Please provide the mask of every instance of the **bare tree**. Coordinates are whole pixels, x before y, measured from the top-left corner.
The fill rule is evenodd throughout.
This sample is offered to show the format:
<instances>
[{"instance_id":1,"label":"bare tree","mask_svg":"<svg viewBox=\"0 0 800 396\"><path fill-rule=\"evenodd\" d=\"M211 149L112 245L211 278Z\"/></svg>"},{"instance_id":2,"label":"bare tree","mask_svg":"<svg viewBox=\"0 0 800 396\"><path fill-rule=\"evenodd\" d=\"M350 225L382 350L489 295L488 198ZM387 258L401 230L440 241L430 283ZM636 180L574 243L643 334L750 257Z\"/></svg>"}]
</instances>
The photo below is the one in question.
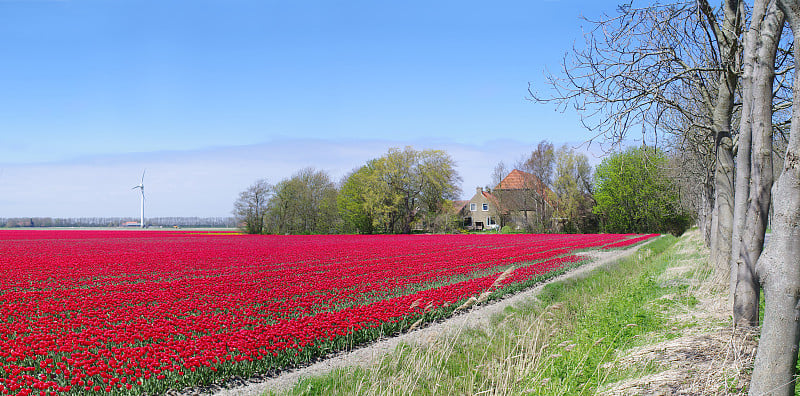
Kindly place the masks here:
<instances>
[{"instance_id":1,"label":"bare tree","mask_svg":"<svg viewBox=\"0 0 800 396\"><path fill-rule=\"evenodd\" d=\"M517 161L516 168L534 176L521 179L523 183L522 188L514 193L514 199L521 210L526 225L529 229L541 232L551 230L551 217L555 211L554 203L556 198L552 193L553 177L555 166L555 152L554 145L546 140L541 140L527 158ZM536 213L536 216L530 217L529 213ZM509 193L505 191L504 195L509 198Z\"/></svg>"},{"instance_id":2,"label":"bare tree","mask_svg":"<svg viewBox=\"0 0 800 396\"><path fill-rule=\"evenodd\" d=\"M758 319L760 287L756 273L756 263L763 248L768 218L773 180L772 158L773 138L772 110L776 55L784 22L783 14L774 3L758 2L754 7L751 21L745 42L742 87L743 95L737 159L737 175L731 267L731 289L734 299L734 323L740 326L758 326Z\"/></svg>"},{"instance_id":3,"label":"bare tree","mask_svg":"<svg viewBox=\"0 0 800 396\"><path fill-rule=\"evenodd\" d=\"M260 234L265 232L265 218L267 210L267 205L272 194L273 188L265 179L260 179L250 186L244 191L240 193L239 197L235 203L233 213L245 232L252 234Z\"/></svg>"},{"instance_id":4,"label":"bare tree","mask_svg":"<svg viewBox=\"0 0 800 396\"><path fill-rule=\"evenodd\" d=\"M706 133L692 128L687 128L684 134L675 134L668 144L669 162L667 166L667 172L678 190L682 208L688 212L693 214L706 244L710 246L712 216L714 197L713 185L714 169L714 155L713 138Z\"/></svg>"},{"instance_id":5,"label":"bare tree","mask_svg":"<svg viewBox=\"0 0 800 396\"><path fill-rule=\"evenodd\" d=\"M509 224L511 219L511 209L506 205L508 200L513 200L513 193L509 194L509 191L501 189L501 184L504 178L509 175L510 171L504 162L500 161L493 170L491 176L491 185L487 188L494 196L497 200L499 205L495 214L499 220L497 223L504 226Z\"/></svg>"},{"instance_id":6,"label":"bare tree","mask_svg":"<svg viewBox=\"0 0 800 396\"><path fill-rule=\"evenodd\" d=\"M530 97L541 102L557 102L562 110L572 104L580 114L586 127L598 132L592 139L603 137L613 142L630 139L629 132L635 128L642 129L642 139L656 145L661 133L680 131L677 125L705 132L714 143L715 167L713 180L714 200L711 240L713 260L718 283L728 280L733 214L733 161L732 117L738 80L738 64L739 40L744 10L741 0L724 0L720 15L704 0L699 0L637 8L630 3L620 6L616 16L588 22L592 25L584 48L575 48L563 62L562 76L548 76L556 94L548 97L536 94L529 86Z\"/></svg>"},{"instance_id":7,"label":"bare tree","mask_svg":"<svg viewBox=\"0 0 800 396\"><path fill-rule=\"evenodd\" d=\"M546 140L542 140L538 144L535 150L533 150L528 158L524 161L523 165L526 171L534 175L546 186L553 186L553 177L555 162L555 152L554 145L550 142Z\"/></svg>"},{"instance_id":8,"label":"bare tree","mask_svg":"<svg viewBox=\"0 0 800 396\"><path fill-rule=\"evenodd\" d=\"M753 395L793 395L795 387L795 367L798 355L798 343L800 339L800 113L792 110L790 132L782 172L775 183L773 200L774 208L771 239L756 263L756 272L762 284L765 298L765 313L749 393ZM791 28L794 41L800 40L800 0L777 0L778 4ZM800 86L793 84L793 101L800 101ZM759 7L763 7L769 0L758 0ZM795 64L795 76L800 72L800 65ZM794 56L798 56L798 46L793 46Z\"/></svg>"},{"instance_id":9,"label":"bare tree","mask_svg":"<svg viewBox=\"0 0 800 396\"><path fill-rule=\"evenodd\" d=\"M500 161L495 167L492 172L491 177L491 189L496 188L507 175L508 175L509 171L503 161Z\"/></svg>"}]
</instances>

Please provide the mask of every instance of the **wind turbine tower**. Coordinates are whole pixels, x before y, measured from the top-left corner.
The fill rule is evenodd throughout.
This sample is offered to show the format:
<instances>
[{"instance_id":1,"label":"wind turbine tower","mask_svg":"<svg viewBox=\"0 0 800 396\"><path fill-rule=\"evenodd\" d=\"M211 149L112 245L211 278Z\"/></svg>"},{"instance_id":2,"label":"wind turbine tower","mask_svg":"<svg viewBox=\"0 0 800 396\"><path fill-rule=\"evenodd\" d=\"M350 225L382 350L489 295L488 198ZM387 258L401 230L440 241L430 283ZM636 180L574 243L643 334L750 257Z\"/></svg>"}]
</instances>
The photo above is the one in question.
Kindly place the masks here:
<instances>
[{"instance_id":1,"label":"wind turbine tower","mask_svg":"<svg viewBox=\"0 0 800 396\"><path fill-rule=\"evenodd\" d=\"M140 227L143 228L145 227L144 216L145 197L144 194L144 180L145 170L142 175L141 182L139 185L133 187L132 189L140 189L141 197L140 223Z\"/></svg>"}]
</instances>

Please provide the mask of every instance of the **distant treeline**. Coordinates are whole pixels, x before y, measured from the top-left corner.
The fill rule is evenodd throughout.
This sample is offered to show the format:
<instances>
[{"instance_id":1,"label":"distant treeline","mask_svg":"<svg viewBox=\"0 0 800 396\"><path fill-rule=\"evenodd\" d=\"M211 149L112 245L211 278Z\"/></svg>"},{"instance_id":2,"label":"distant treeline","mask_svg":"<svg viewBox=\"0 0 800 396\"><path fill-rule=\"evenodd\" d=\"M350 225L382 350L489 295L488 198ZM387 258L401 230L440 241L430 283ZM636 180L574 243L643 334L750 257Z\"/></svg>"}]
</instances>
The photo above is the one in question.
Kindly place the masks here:
<instances>
[{"instance_id":1,"label":"distant treeline","mask_svg":"<svg viewBox=\"0 0 800 396\"><path fill-rule=\"evenodd\" d=\"M13 218L0 218L0 227L12 228L29 227L121 227L127 222L134 222L138 223L139 219L131 217L93 217L71 218L31 217L17 217ZM147 218L145 222L148 226L155 227L171 227L175 226L184 227L221 227L232 228L237 226L236 220L232 217L154 217L152 218Z\"/></svg>"}]
</instances>

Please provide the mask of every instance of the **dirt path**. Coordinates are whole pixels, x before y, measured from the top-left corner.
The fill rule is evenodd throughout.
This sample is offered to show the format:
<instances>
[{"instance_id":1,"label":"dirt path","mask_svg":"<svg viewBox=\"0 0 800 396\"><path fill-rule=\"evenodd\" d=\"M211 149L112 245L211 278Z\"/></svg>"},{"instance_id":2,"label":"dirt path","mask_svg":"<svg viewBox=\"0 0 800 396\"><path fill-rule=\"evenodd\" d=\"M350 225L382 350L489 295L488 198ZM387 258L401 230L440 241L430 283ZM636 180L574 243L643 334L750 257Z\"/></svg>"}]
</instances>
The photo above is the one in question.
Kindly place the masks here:
<instances>
[{"instance_id":1,"label":"dirt path","mask_svg":"<svg viewBox=\"0 0 800 396\"><path fill-rule=\"evenodd\" d=\"M198 392L188 392L195 394L199 393L220 396L260 395L269 390L279 391L288 390L302 379L327 373L337 368L354 366L367 367L379 362L383 356L393 351L400 343L428 345L445 333L461 330L466 327L482 328L488 325L492 316L502 312L507 306L514 306L532 299L540 292L546 283L544 283L496 302L479 306L445 321L431 324L425 327L394 337L381 340L354 350L336 355L306 367L286 372L272 378L256 378L230 382L225 386L216 385ZM594 260L547 282L582 276L598 267L606 265L632 254L645 244L624 250L587 252L582 254Z\"/></svg>"}]
</instances>

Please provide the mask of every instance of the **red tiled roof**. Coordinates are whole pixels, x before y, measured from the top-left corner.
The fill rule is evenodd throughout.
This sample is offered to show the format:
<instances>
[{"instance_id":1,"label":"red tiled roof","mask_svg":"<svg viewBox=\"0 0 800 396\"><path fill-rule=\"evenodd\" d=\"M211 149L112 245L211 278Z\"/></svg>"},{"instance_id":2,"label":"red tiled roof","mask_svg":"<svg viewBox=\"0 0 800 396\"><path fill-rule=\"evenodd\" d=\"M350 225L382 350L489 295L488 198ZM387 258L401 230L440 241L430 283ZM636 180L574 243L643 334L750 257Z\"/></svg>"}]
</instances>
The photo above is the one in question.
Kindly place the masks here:
<instances>
[{"instance_id":1,"label":"red tiled roof","mask_svg":"<svg viewBox=\"0 0 800 396\"><path fill-rule=\"evenodd\" d=\"M532 174L515 169L514 169L504 178L496 188L497 189L513 190L524 189L534 189L541 190L542 184L537 177Z\"/></svg>"},{"instance_id":2,"label":"red tiled roof","mask_svg":"<svg viewBox=\"0 0 800 396\"><path fill-rule=\"evenodd\" d=\"M551 201L552 191L547 187L534 175L514 168L500 183L495 189L500 190L533 190L544 196L545 200L553 207L555 207L555 203Z\"/></svg>"}]
</instances>

